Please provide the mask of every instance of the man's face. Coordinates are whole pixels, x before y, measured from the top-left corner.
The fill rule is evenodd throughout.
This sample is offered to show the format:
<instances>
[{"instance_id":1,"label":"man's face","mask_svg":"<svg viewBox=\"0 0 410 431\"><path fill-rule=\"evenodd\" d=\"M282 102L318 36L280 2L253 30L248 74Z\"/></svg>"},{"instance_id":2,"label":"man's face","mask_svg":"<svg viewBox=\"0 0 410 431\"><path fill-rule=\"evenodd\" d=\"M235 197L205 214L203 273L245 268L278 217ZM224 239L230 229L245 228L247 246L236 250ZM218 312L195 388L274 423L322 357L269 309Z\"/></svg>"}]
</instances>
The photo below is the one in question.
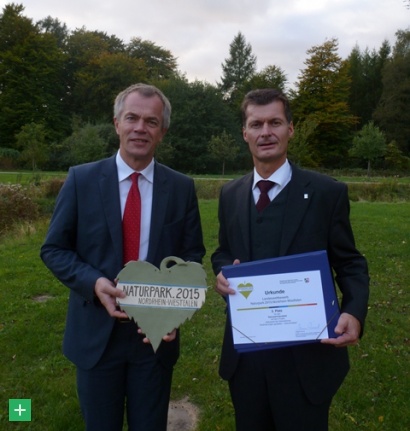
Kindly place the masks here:
<instances>
[{"instance_id":1,"label":"man's face","mask_svg":"<svg viewBox=\"0 0 410 431\"><path fill-rule=\"evenodd\" d=\"M164 136L166 131L162 127L163 104L159 96L145 97L137 92L133 92L126 97L122 111L119 118L114 118L115 127L120 140L120 154L124 161L131 167L136 170L142 170L150 163L154 155L156 148Z\"/></svg>"},{"instance_id":2,"label":"man's face","mask_svg":"<svg viewBox=\"0 0 410 431\"><path fill-rule=\"evenodd\" d=\"M294 131L292 122L288 123L285 115L283 103L279 100L266 105L248 105L246 112L246 123L243 129L243 134L244 140L248 143L256 168L262 164L271 166L274 171L278 168L286 161L288 142L293 135Z\"/></svg>"}]
</instances>

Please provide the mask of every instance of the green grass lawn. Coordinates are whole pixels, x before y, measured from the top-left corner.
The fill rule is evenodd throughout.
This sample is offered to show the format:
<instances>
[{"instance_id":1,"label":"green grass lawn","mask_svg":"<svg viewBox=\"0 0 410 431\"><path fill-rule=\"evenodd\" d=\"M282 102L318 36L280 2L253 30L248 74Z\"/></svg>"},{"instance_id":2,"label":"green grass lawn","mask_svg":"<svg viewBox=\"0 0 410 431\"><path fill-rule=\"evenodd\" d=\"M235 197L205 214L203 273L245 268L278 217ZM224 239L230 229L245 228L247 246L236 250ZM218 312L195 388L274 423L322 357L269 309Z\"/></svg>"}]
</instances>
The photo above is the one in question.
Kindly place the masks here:
<instances>
[{"instance_id":1,"label":"green grass lawn","mask_svg":"<svg viewBox=\"0 0 410 431\"><path fill-rule=\"evenodd\" d=\"M53 178L64 178L67 174L67 172L37 171L38 172L20 170L16 171L0 171L0 183L7 184L28 184L31 182L35 182L42 181ZM396 177L382 176L376 175L368 177L364 170L362 175L350 176L337 172L329 173L329 175L334 177L341 181L349 183L390 183L393 181L398 184L403 185L403 184L410 185L410 176L400 175ZM203 174L199 175L193 175L193 178L199 179L216 180L228 180L242 176L244 174L238 174L214 175Z\"/></svg>"},{"instance_id":2,"label":"green grass lawn","mask_svg":"<svg viewBox=\"0 0 410 431\"><path fill-rule=\"evenodd\" d=\"M60 431L81 431L83 427L76 396L75 375L74 366L63 357L61 350L68 294L68 290L56 281L39 259L39 249L45 234L46 223L38 223L34 228L22 228L12 237L3 238L0 243L0 273L3 286L0 291L0 430ZM350 348L352 369L331 407L330 430L335 431L366 430L401 431L410 429L410 419L408 411L410 381L409 376L409 286L410 262L409 223L410 203L353 203L351 216L358 247L368 258L371 276L371 295L364 337L358 346ZM213 291L214 278L211 273L209 258L217 243L217 200L201 200L200 204L207 254L204 261L210 287L205 305L191 320L183 324L181 330L182 336L181 357L175 369L172 397L175 401L186 397L200 408L200 421L197 431L233 431L233 414L226 383L220 379L217 372L225 317L223 300ZM9 398L32 398L32 422L8 422L8 402Z\"/></svg>"}]
</instances>

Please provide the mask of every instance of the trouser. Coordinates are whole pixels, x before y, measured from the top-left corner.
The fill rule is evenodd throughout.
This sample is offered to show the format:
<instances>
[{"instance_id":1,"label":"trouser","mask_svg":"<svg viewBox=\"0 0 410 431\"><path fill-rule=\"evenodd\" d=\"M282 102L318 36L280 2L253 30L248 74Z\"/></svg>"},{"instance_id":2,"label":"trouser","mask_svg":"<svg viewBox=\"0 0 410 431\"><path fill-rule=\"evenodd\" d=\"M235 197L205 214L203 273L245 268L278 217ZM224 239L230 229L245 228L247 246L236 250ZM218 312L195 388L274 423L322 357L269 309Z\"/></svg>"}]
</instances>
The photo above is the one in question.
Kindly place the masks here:
<instances>
[{"instance_id":1,"label":"trouser","mask_svg":"<svg viewBox=\"0 0 410 431\"><path fill-rule=\"evenodd\" d=\"M129 431L166 431L168 410L173 370L165 368L157 359L151 346L142 342L142 336L137 333L137 326L131 321L124 322L116 321L112 334L106 350L98 364L90 370L77 369L77 383L81 409L86 425L86 431L121 431L123 427L124 413L125 409Z\"/></svg>"},{"instance_id":2,"label":"trouser","mask_svg":"<svg viewBox=\"0 0 410 431\"><path fill-rule=\"evenodd\" d=\"M319 405L312 404L307 398L300 384L295 368L291 349L273 349L269 350L241 354L240 361L233 377L229 382L231 396L235 411L236 431L328 431L328 415L331 399Z\"/></svg>"}]
</instances>

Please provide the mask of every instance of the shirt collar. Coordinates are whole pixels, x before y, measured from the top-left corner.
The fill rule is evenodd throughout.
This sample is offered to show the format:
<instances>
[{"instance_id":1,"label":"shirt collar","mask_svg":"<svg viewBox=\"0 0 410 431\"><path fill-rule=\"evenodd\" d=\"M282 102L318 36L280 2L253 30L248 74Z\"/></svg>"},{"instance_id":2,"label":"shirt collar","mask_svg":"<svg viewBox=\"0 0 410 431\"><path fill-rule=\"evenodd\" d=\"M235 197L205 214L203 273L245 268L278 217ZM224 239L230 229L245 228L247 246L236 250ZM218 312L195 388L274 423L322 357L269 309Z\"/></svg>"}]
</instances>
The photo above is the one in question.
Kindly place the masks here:
<instances>
[{"instance_id":1,"label":"shirt collar","mask_svg":"<svg viewBox=\"0 0 410 431\"><path fill-rule=\"evenodd\" d=\"M116 157L116 162L118 174L118 181L121 182L128 178L131 174L135 172L122 158L118 150ZM153 184L154 170L154 165L155 163L153 158L150 163L146 168L141 171L137 171L147 180Z\"/></svg>"},{"instance_id":2,"label":"shirt collar","mask_svg":"<svg viewBox=\"0 0 410 431\"><path fill-rule=\"evenodd\" d=\"M281 188L288 183L290 176L291 178L292 170L289 162L287 158L285 163L278 169L268 178L262 178L258 173L254 167L253 189L255 188L258 181L263 180L268 180L278 184Z\"/></svg>"}]
</instances>

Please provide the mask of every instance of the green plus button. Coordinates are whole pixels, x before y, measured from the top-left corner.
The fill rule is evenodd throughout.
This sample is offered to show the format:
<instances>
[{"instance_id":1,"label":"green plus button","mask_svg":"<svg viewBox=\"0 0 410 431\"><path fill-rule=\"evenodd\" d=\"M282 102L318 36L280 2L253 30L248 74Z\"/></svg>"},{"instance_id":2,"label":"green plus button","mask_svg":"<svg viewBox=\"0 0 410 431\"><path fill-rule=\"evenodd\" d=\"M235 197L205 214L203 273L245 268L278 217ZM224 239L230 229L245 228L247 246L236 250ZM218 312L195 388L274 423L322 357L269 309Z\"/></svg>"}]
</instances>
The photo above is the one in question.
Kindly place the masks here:
<instances>
[{"instance_id":1,"label":"green plus button","mask_svg":"<svg viewBox=\"0 0 410 431\"><path fill-rule=\"evenodd\" d=\"M31 399L9 399L9 421L31 421Z\"/></svg>"}]
</instances>

